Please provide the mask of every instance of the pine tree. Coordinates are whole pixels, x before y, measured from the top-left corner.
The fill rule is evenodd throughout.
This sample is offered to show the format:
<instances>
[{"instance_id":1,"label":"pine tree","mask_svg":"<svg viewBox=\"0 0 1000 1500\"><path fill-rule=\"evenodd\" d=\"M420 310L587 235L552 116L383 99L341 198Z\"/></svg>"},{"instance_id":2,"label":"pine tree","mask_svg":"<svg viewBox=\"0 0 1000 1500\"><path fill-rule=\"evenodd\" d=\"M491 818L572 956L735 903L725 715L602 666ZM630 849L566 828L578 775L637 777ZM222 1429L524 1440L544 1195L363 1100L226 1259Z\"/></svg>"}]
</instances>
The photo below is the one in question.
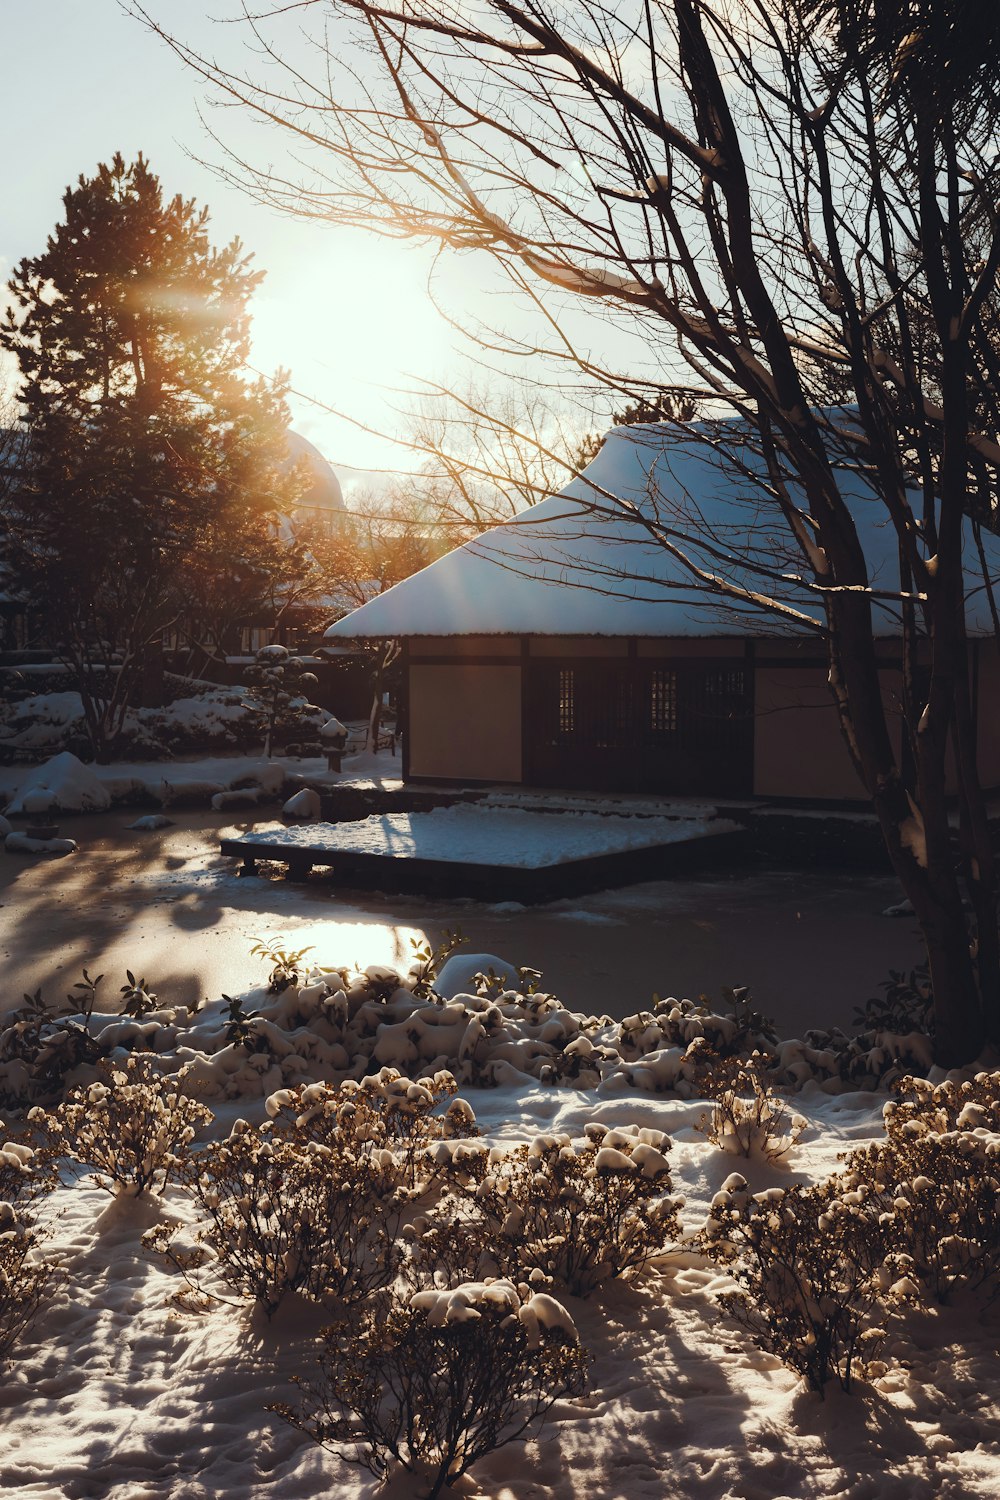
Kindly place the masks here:
<instances>
[{"instance_id":1,"label":"pine tree","mask_svg":"<svg viewBox=\"0 0 1000 1500\"><path fill-rule=\"evenodd\" d=\"M262 279L238 239L218 250L208 240L208 210L180 196L165 201L159 181L141 155L130 165L119 155L64 194L65 213L41 255L21 261L9 284L12 306L0 332L0 345L17 356L28 457L5 505L16 567L47 620L48 634L76 675L96 755L108 757L166 629L182 611L194 578L202 590L248 550L258 555L273 535L272 515L295 501L302 480L287 464L285 378L249 381L243 373L249 350L249 300Z\"/></svg>"}]
</instances>

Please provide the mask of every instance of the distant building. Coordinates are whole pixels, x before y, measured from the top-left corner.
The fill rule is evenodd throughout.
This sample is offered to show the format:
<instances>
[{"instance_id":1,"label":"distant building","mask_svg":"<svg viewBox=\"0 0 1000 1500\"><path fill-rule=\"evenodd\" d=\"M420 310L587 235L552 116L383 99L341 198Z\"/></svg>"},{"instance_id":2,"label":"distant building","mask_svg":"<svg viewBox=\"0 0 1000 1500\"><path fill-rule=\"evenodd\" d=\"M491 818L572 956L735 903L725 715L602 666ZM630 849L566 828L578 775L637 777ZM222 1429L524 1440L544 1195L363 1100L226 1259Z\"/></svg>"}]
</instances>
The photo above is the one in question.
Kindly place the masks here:
<instances>
[{"instance_id":1,"label":"distant building","mask_svg":"<svg viewBox=\"0 0 1000 1500\"><path fill-rule=\"evenodd\" d=\"M843 802L865 797L841 737L830 695L824 642L806 623L822 616L817 596L801 579L802 557L783 522L739 470L759 472L760 462L731 426L725 434L732 462L722 463L700 432L653 424L615 428L586 472L563 491L447 555L329 627L327 641L397 637L404 649L404 775L412 782L502 783L720 797L758 797ZM982 576L969 579L968 611L982 775L988 784L1000 784L1000 659ZM899 590L896 537L883 508L855 468L845 466L838 480L857 523L875 589ZM901 632L898 603L875 599L883 693L891 714L901 697ZM801 624L781 619L753 604L721 599L677 556L681 553L700 570L767 593L776 587L803 618ZM1000 578L1000 539L983 534L991 575Z\"/></svg>"}]
</instances>

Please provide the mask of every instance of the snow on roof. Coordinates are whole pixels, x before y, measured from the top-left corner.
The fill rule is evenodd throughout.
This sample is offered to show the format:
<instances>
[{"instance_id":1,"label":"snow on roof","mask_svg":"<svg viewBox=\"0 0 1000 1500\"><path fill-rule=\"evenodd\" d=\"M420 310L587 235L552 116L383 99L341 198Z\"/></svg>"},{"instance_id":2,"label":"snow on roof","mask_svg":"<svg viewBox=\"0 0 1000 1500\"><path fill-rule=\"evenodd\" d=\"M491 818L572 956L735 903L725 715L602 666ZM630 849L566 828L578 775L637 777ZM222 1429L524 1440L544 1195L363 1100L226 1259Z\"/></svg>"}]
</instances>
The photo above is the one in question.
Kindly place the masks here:
<instances>
[{"instance_id":1,"label":"snow on roof","mask_svg":"<svg viewBox=\"0 0 1000 1500\"><path fill-rule=\"evenodd\" d=\"M680 428L662 423L614 428L587 469L560 492L438 560L327 628L326 638L373 638L467 635L668 636L720 636L809 631L808 619L821 619L821 599L803 580L804 558L779 510L763 489L763 459L747 445L745 428L715 423ZM899 591L897 537L881 501L851 465L846 451L837 481L857 523L874 591ZM784 620L758 604L721 598L678 557L680 553L704 573L749 590L776 594L806 619ZM970 572L967 611L971 633L988 634L993 629L981 576ZM877 633L890 636L900 633L898 604L875 598ZM1000 539L982 534L991 575L1000 582ZM793 501L804 504L800 485L790 477L786 485Z\"/></svg>"}]
</instances>

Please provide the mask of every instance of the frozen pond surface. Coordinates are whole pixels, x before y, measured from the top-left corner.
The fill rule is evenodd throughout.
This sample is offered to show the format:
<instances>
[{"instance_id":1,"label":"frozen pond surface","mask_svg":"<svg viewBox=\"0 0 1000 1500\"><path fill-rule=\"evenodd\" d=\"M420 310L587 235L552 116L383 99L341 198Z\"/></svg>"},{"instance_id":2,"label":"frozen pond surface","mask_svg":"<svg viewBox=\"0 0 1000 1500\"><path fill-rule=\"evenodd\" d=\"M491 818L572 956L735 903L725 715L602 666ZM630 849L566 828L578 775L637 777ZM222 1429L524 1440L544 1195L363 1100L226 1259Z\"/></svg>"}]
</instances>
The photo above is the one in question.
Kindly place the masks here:
<instances>
[{"instance_id":1,"label":"frozen pond surface","mask_svg":"<svg viewBox=\"0 0 1000 1500\"><path fill-rule=\"evenodd\" d=\"M447 928L463 932L466 951L490 953L543 970L543 984L572 1008L622 1016L647 1006L653 994L718 998L724 985L750 984L758 1006L775 1017L786 1036L819 1024L849 1025L855 1006L875 993L890 968L909 968L921 955L914 921L882 918L882 910L900 899L894 880L839 870L713 872L577 897L540 907L345 891L315 876L306 886L264 878L240 879L232 862L217 855L220 834L235 838L252 827L219 813L175 813L175 826L155 832L128 832L134 812L61 819L60 831L78 840L80 853L58 861L0 854L0 954L4 962L3 1004L9 1009L39 985L51 999L62 996L83 968L107 974L101 997L108 1002L123 982L126 966L147 979L167 1004L238 992L261 982L267 970L248 951L255 938L286 939L291 947L311 945L324 963L409 963L413 937L438 942Z\"/></svg>"}]
</instances>

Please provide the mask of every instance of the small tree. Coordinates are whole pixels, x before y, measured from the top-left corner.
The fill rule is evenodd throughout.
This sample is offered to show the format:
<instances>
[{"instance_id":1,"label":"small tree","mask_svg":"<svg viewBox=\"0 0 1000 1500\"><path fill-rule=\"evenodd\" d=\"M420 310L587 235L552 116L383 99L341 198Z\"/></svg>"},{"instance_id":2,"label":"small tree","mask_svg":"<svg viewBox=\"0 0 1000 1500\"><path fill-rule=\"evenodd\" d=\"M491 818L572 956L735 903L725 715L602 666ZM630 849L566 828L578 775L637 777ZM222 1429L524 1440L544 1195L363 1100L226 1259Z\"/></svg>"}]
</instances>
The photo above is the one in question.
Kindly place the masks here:
<instances>
[{"instance_id":1,"label":"small tree","mask_svg":"<svg viewBox=\"0 0 1000 1500\"><path fill-rule=\"evenodd\" d=\"M271 644L257 652L255 664L249 671L250 694L264 710L266 723L264 754L269 758L272 753L276 732L294 727L312 708L305 694L317 685L317 678L304 661L279 644Z\"/></svg>"},{"instance_id":2,"label":"small tree","mask_svg":"<svg viewBox=\"0 0 1000 1500\"><path fill-rule=\"evenodd\" d=\"M109 756L130 704L143 693L156 702L156 672L163 632L186 604L185 576L212 579L260 535L272 511L289 506L304 482L286 463L284 379L247 381L241 374L249 349L248 301L261 280L237 239L220 251L207 238L208 211L178 196L168 201L142 155L129 165L119 154L64 195L65 214L40 255L21 261L9 283L12 305L0 331L0 345L18 359L25 440L13 484L1 501L13 568L57 649L73 671L96 755Z\"/></svg>"}]
</instances>

